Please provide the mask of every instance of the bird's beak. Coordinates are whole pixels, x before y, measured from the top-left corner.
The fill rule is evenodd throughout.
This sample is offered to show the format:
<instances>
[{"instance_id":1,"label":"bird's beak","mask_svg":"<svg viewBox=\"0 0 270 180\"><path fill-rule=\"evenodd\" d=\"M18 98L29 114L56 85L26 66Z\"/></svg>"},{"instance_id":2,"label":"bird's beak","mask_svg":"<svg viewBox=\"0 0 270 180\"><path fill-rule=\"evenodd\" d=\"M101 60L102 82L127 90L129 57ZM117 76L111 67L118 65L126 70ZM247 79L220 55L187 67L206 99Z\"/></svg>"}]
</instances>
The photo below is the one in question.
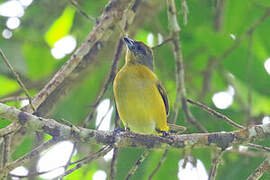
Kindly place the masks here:
<instances>
[{"instance_id":1,"label":"bird's beak","mask_svg":"<svg viewBox=\"0 0 270 180\"><path fill-rule=\"evenodd\" d=\"M131 50L131 51L135 49L135 44L134 40L130 39L131 38L124 37L123 39L127 46L128 46L129 50Z\"/></svg>"}]
</instances>

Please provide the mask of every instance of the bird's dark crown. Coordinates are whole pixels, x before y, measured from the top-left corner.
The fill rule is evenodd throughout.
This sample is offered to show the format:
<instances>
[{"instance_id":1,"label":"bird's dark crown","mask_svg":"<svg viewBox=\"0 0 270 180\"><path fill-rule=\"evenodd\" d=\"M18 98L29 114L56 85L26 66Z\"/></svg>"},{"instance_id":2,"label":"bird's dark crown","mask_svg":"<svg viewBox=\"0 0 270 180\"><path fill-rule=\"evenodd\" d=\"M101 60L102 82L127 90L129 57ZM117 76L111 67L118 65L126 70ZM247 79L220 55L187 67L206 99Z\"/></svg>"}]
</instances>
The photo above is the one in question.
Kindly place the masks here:
<instances>
[{"instance_id":1,"label":"bird's dark crown","mask_svg":"<svg viewBox=\"0 0 270 180\"><path fill-rule=\"evenodd\" d=\"M153 72L153 54L151 48L142 42L133 40L129 38L125 37L126 38L123 38L128 48L126 59L127 62L138 63L146 66L152 70Z\"/></svg>"}]
</instances>

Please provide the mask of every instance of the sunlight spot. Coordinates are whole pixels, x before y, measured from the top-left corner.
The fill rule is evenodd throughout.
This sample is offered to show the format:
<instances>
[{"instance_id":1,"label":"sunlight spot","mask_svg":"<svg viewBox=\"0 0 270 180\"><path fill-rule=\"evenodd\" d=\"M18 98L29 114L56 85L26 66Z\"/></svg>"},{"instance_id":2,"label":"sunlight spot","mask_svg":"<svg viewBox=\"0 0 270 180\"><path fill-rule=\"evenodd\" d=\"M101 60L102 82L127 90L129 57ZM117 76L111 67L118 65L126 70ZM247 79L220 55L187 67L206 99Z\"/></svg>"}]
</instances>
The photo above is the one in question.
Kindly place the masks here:
<instances>
[{"instance_id":1,"label":"sunlight spot","mask_svg":"<svg viewBox=\"0 0 270 180\"><path fill-rule=\"evenodd\" d=\"M113 149L111 150L103 157L105 161L110 161L113 157L113 152L114 150Z\"/></svg>"},{"instance_id":2,"label":"sunlight spot","mask_svg":"<svg viewBox=\"0 0 270 180\"><path fill-rule=\"evenodd\" d=\"M161 44L163 41L164 40L162 34L158 33L158 44Z\"/></svg>"},{"instance_id":3,"label":"sunlight spot","mask_svg":"<svg viewBox=\"0 0 270 180\"><path fill-rule=\"evenodd\" d=\"M23 176L27 176L29 171L23 166L20 166L16 168L11 171L10 170L10 174L14 175ZM22 179L17 177L12 177L12 180L17 180Z\"/></svg>"},{"instance_id":4,"label":"sunlight spot","mask_svg":"<svg viewBox=\"0 0 270 180\"><path fill-rule=\"evenodd\" d=\"M212 100L215 106L220 109L225 109L229 107L233 102L233 99L235 91L233 87L234 86L229 85L227 90L226 91L218 92L213 95Z\"/></svg>"},{"instance_id":5,"label":"sunlight spot","mask_svg":"<svg viewBox=\"0 0 270 180\"><path fill-rule=\"evenodd\" d=\"M235 92L235 91L232 85L229 85L227 91L231 96L234 96Z\"/></svg>"},{"instance_id":6,"label":"sunlight spot","mask_svg":"<svg viewBox=\"0 0 270 180\"><path fill-rule=\"evenodd\" d=\"M65 166L68 161L74 145L71 141L62 141L55 145L46 152L41 156L38 162L37 167L38 172L50 171L50 172L40 175L41 178L48 179L52 179L63 174L64 172L64 168L58 168L61 166Z\"/></svg>"},{"instance_id":7,"label":"sunlight spot","mask_svg":"<svg viewBox=\"0 0 270 180\"><path fill-rule=\"evenodd\" d=\"M19 0L24 7L26 7L30 5L33 1L34 0Z\"/></svg>"},{"instance_id":8,"label":"sunlight spot","mask_svg":"<svg viewBox=\"0 0 270 180\"><path fill-rule=\"evenodd\" d=\"M232 78L233 79L235 79L235 77L232 73L228 73L228 76Z\"/></svg>"},{"instance_id":9,"label":"sunlight spot","mask_svg":"<svg viewBox=\"0 0 270 180\"><path fill-rule=\"evenodd\" d=\"M27 99L25 99L21 101L21 107L23 107L29 104L29 100Z\"/></svg>"},{"instance_id":10,"label":"sunlight spot","mask_svg":"<svg viewBox=\"0 0 270 180\"><path fill-rule=\"evenodd\" d=\"M94 174L92 178L92 180L106 180L107 176L106 172L102 170L97 170Z\"/></svg>"},{"instance_id":11,"label":"sunlight spot","mask_svg":"<svg viewBox=\"0 0 270 180\"><path fill-rule=\"evenodd\" d=\"M13 34L12 31L8 30L9 29L4 29L2 33L3 38L8 39L10 39L11 38Z\"/></svg>"},{"instance_id":12,"label":"sunlight spot","mask_svg":"<svg viewBox=\"0 0 270 180\"><path fill-rule=\"evenodd\" d=\"M105 130L110 130L110 127L111 119L113 111L113 107L110 108L110 100L108 99L103 99L105 100L101 101L97 108L96 126L96 129L98 126L98 130L102 130L107 131Z\"/></svg>"},{"instance_id":13,"label":"sunlight spot","mask_svg":"<svg viewBox=\"0 0 270 180\"><path fill-rule=\"evenodd\" d=\"M265 70L266 70L269 75L270 75L270 58L268 58L264 63Z\"/></svg>"},{"instance_id":14,"label":"sunlight spot","mask_svg":"<svg viewBox=\"0 0 270 180\"><path fill-rule=\"evenodd\" d=\"M247 146L239 145L239 150L240 152L244 152L248 151L248 147Z\"/></svg>"},{"instance_id":15,"label":"sunlight spot","mask_svg":"<svg viewBox=\"0 0 270 180\"><path fill-rule=\"evenodd\" d=\"M264 116L262 120L262 124L266 124L270 123L270 116Z\"/></svg>"},{"instance_id":16,"label":"sunlight spot","mask_svg":"<svg viewBox=\"0 0 270 180\"><path fill-rule=\"evenodd\" d=\"M230 146L225 149L228 151L234 149L232 148L234 147Z\"/></svg>"},{"instance_id":17,"label":"sunlight spot","mask_svg":"<svg viewBox=\"0 0 270 180\"><path fill-rule=\"evenodd\" d=\"M75 49L77 44L76 39L72 36L69 35L62 38L56 42L55 42L54 46L51 50L51 54L53 55L55 59L61 59L67 55L73 52L74 48Z\"/></svg>"},{"instance_id":18,"label":"sunlight spot","mask_svg":"<svg viewBox=\"0 0 270 180\"><path fill-rule=\"evenodd\" d=\"M55 59L61 59L65 57L65 53L63 52L61 48L55 48L55 47L51 49L51 53Z\"/></svg>"},{"instance_id":19,"label":"sunlight spot","mask_svg":"<svg viewBox=\"0 0 270 180\"><path fill-rule=\"evenodd\" d=\"M236 35L231 33L230 36L234 41L236 39Z\"/></svg>"},{"instance_id":20,"label":"sunlight spot","mask_svg":"<svg viewBox=\"0 0 270 180\"><path fill-rule=\"evenodd\" d=\"M208 175L206 171L205 167L201 160L197 159L196 166L194 166L191 162L187 162L185 167L183 167L184 163L184 159L181 159L178 164L178 179L181 180L208 180Z\"/></svg>"},{"instance_id":21,"label":"sunlight spot","mask_svg":"<svg viewBox=\"0 0 270 180\"><path fill-rule=\"evenodd\" d=\"M0 16L11 17L22 17L24 14L24 9L19 1L15 0L10 0L5 2L0 5Z\"/></svg>"},{"instance_id":22,"label":"sunlight spot","mask_svg":"<svg viewBox=\"0 0 270 180\"><path fill-rule=\"evenodd\" d=\"M147 44L151 47L155 46L154 45L154 37L153 33L149 33L147 36Z\"/></svg>"},{"instance_id":23,"label":"sunlight spot","mask_svg":"<svg viewBox=\"0 0 270 180\"><path fill-rule=\"evenodd\" d=\"M73 36L69 35L68 35L55 42L54 47L58 48L62 48L64 53L67 54L68 54L72 53L74 49L75 49L77 44L76 40Z\"/></svg>"},{"instance_id":24,"label":"sunlight spot","mask_svg":"<svg viewBox=\"0 0 270 180\"><path fill-rule=\"evenodd\" d=\"M13 30L19 27L20 23L20 19L16 17L11 17L7 19L6 25L9 29Z\"/></svg>"},{"instance_id":25,"label":"sunlight spot","mask_svg":"<svg viewBox=\"0 0 270 180\"><path fill-rule=\"evenodd\" d=\"M215 93L212 98L212 100L215 106L220 109L225 109L227 108L232 104L233 100L233 96L227 92L217 92L219 93Z\"/></svg>"}]
</instances>

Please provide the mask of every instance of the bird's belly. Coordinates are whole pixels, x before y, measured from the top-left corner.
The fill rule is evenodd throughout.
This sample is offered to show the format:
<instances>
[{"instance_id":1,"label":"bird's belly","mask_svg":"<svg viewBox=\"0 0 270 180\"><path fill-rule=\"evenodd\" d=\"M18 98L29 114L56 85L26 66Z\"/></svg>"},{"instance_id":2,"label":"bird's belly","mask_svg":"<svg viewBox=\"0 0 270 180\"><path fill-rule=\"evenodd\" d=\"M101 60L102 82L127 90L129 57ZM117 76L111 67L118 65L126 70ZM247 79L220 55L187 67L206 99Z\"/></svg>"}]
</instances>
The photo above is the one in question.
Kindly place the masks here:
<instances>
[{"instance_id":1,"label":"bird's belly","mask_svg":"<svg viewBox=\"0 0 270 180\"><path fill-rule=\"evenodd\" d=\"M141 80L133 79L128 79L126 76L125 80L120 80L116 87L115 95L117 107L119 115L123 122L126 127L130 128L130 130L137 133L152 134L156 132L156 123L162 121L166 121L166 114L164 106L163 101L156 87L153 83Z\"/></svg>"}]
</instances>

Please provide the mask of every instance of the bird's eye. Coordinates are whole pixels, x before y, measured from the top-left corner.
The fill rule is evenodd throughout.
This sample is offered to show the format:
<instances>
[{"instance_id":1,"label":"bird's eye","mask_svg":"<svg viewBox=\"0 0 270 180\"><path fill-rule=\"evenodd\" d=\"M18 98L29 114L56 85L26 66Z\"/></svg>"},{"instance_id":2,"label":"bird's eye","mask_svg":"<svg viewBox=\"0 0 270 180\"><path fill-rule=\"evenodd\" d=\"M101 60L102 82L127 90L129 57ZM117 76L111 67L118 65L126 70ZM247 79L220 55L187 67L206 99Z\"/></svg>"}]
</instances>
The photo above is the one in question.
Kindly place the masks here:
<instances>
[{"instance_id":1,"label":"bird's eye","mask_svg":"<svg viewBox=\"0 0 270 180\"><path fill-rule=\"evenodd\" d=\"M146 52L144 48L140 45L139 44L137 48L138 52L139 52L144 55L146 54Z\"/></svg>"}]
</instances>

